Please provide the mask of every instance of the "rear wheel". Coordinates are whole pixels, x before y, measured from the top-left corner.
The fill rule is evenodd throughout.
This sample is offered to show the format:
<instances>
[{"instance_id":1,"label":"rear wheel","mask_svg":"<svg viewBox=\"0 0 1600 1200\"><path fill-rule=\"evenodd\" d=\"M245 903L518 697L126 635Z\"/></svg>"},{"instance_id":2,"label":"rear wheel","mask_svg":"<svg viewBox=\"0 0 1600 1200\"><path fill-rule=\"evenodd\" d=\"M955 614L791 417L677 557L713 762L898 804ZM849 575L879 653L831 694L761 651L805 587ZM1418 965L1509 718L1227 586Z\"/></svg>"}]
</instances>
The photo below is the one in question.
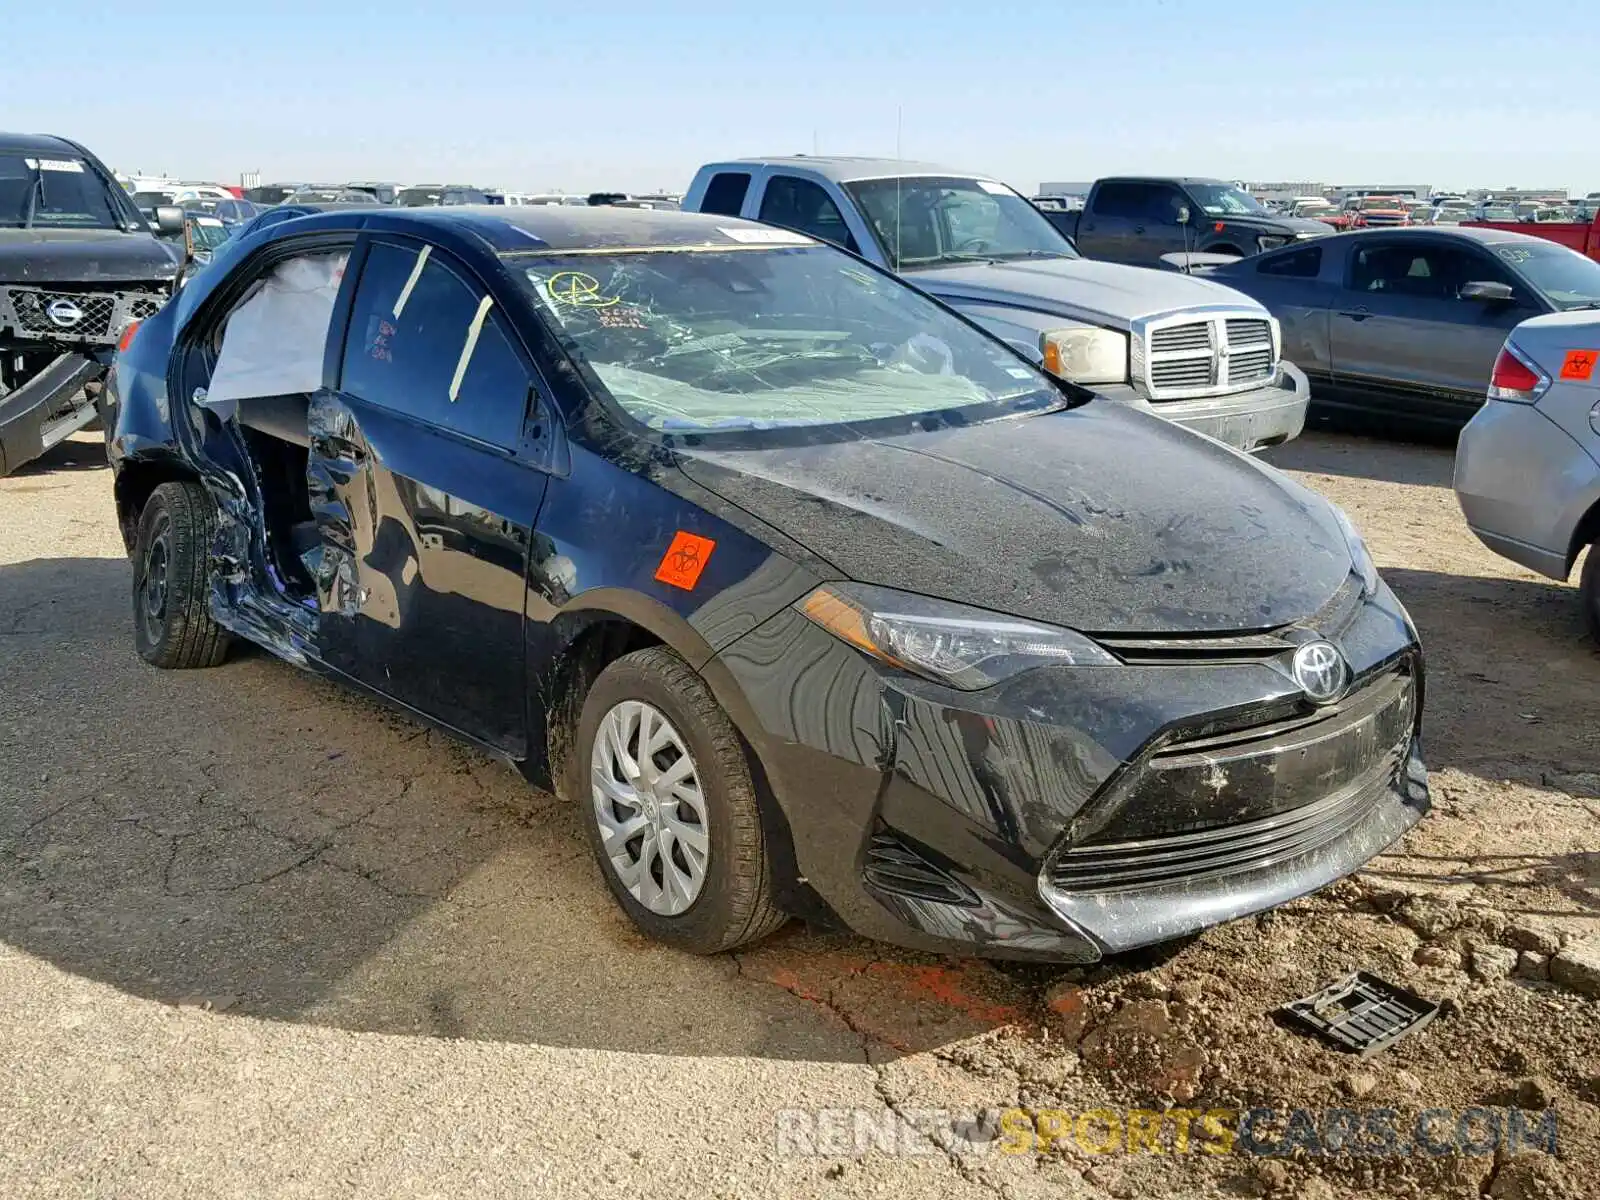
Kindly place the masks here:
<instances>
[{"instance_id":1,"label":"rear wheel","mask_svg":"<svg viewBox=\"0 0 1600 1200\"><path fill-rule=\"evenodd\" d=\"M1580 579L1579 595L1589 633L1595 641L1600 642L1600 541L1589 547Z\"/></svg>"},{"instance_id":2,"label":"rear wheel","mask_svg":"<svg viewBox=\"0 0 1600 1200\"><path fill-rule=\"evenodd\" d=\"M654 646L622 657L603 671L584 700L569 792L583 805L585 826L609 889L634 924L650 937L695 953L712 954L755 940L782 926L787 917L773 904L770 860L746 752L738 734L697 673L669 649Z\"/></svg>"},{"instance_id":3,"label":"rear wheel","mask_svg":"<svg viewBox=\"0 0 1600 1200\"><path fill-rule=\"evenodd\" d=\"M133 611L137 651L147 662L162 668L210 667L220 664L226 656L230 636L210 617L207 566L215 528L215 507L204 489L192 482L171 481L155 488L141 513L134 553Z\"/></svg>"}]
</instances>

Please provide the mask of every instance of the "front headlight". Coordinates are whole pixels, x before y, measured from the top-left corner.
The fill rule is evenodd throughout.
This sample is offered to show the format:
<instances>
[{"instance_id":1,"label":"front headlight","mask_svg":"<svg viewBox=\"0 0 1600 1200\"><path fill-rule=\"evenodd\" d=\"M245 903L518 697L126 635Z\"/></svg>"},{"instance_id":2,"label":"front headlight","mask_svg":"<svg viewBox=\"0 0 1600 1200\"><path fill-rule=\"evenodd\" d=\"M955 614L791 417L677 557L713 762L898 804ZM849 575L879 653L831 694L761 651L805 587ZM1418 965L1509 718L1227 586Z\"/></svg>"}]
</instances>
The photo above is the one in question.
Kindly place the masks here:
<instances>
[{"instance_id":1,"label":"front headlight","mask_svg":"<svg viewBox=\"0 0 1600 1200\"><path fill-rule=\"evenodd\" d=\"M1354 573L1359 576L1366 592L1375 593L1379 584L1379 575L1374 561L1361 535L1347 514L1339 506L1329 503L1343 533L1352 559Z\"/></svg>"},{"instance_id":2,"label":"front headlight","mask_svg":"<svg viewBox=\"0 0 1600 1200\"><path fill-rule=\"evenodd\" d=\"M1127 335L1118 331L1096 328L1069 328L1045 332L1039 337L1043 368L1057 377L1079 385L1110 384L1127 382L1129 370L1129 340Z\"/></svg>"},{"instance_id":3,"label":"front headlight","mask_svg":"<svg viewBox=\"0 0 1600 1200\"><path fill-rule=\"evenodd\" d=\"M874 586L840 583L819 587L798 604L800 611L819 626L878 660L965 690L983 689L1033 667L1045 665L1115 665L1119 660L1079 633L931 598Z\"/></svg>"},{"instance_id":4,"label":"front headlight","mask_svg":"<svg viewBox=\"0 0 1600 1200\"><path fill-rule=\"evenodd\" d=\"M1274 235L1259 235L1258 242L1260 249L1264 251L1277 248L1289 244L1294 239L1288 236Z\"/></svg>"}]
</instances>

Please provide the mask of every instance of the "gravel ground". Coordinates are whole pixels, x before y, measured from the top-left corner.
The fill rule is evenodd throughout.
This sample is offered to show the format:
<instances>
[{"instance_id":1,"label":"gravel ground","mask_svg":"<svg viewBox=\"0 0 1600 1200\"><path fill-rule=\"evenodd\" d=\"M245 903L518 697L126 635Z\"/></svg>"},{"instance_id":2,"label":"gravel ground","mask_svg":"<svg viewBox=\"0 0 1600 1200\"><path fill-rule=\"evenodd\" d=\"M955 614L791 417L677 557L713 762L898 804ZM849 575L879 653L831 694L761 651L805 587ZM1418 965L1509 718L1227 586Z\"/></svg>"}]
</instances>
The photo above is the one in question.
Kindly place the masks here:
<instances>
[{"instance_id":1,"label":"gravel ground","mask_svg":"<svg viewBox=\"0 0 1600 1200\"><path fill-rule=\"evenodd\" d=\"M1584 638L1572 588L1540 580L1485 552L1464 528L1449 489L1449 451L1313 434L1269 457L1350 510L1420 627L1429 656L1427 740L1437 807L1404 842L1358 877L1270 915L1087 973L942 960L791 928L738 956L691 959L643 942L609 902L572 811L531 790L510 770L262 654L242 653L215 672L157 673L132 651L124 561L98 441L74 439L0 489L0 1031L0 1196L118 1196L876 1195L1011 1196L1595 1196L1600 1147L1600 656ZM1403 1131L1423 1108L1489 1107L1504 1126L1556 1112L1558 1153L1331 1155L1177 1152L1177 1117L1161 1124L1161 1152L1091 1154L1101 1136L1071 1119L1091 1109L1194 1109L1395 1108ZM1445 1003L1440 1020L1365 1063L1274 1024L1270 1010L1360 966ZM958 1136L895 1135L881 1119L940 1129L947 1110ZM782 1113L860 1109L860 1139L832 1118Z\"/></svg>"}]
</instances>

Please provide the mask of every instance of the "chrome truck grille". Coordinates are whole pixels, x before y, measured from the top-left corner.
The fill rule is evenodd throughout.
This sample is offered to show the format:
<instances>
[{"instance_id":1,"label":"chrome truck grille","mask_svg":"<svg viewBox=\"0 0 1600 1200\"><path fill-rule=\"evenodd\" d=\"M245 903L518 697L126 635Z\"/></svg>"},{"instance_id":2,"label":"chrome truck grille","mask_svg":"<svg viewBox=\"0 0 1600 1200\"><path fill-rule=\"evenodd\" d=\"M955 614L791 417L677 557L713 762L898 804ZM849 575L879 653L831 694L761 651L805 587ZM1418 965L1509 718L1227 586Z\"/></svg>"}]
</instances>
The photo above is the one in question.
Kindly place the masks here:
<instances>
[{"instance_id":1,"label":"chrome truck grille","mask_svg":"<svg viewBox=\"0 0 1600 1200\"><path fill-rule=\"evenodd\" d=\"M158 292L96 292L59 290L13 285L0 285L0 329L20 339L74 343L107 344L115 343L128 323L151 316L161 308L167 296Z\"/></svg>"},{"instance_id":2,"label":"chrome truck grille","mask_svg":"<svg viewBox=\"0 0 1600 1200\"><path fill-rule=\"evenodd\" d=\"M1135 321L1132 332L1133 378L1153 402L1220 396L1243 391L1271 382L1277 377L1280 340L1278 326L1272 318L1252 313L1209 311L1201 315L1192 313Z\"/></svg>"}]
</instances>

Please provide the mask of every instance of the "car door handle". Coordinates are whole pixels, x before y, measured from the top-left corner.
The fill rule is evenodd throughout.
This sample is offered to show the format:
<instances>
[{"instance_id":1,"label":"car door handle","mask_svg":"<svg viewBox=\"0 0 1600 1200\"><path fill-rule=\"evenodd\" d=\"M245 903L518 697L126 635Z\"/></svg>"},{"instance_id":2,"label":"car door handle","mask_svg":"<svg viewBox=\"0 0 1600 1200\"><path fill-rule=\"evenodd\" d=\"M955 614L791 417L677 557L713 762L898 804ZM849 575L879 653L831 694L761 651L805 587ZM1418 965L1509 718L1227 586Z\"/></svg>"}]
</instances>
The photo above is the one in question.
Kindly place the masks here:
<instances>
[{"instance_id":1,"label":"car door handle","mask_svg":"<svg viewBox=\"0 0 1600 1200\"><path fill-rule=\"evenodd\" d=\"M1338 314L1357 322L1363 321L1373 315L1370 311L1364 308L1360 308L1353 311L1344 311Z\"/></svg>"}]
</instances>

